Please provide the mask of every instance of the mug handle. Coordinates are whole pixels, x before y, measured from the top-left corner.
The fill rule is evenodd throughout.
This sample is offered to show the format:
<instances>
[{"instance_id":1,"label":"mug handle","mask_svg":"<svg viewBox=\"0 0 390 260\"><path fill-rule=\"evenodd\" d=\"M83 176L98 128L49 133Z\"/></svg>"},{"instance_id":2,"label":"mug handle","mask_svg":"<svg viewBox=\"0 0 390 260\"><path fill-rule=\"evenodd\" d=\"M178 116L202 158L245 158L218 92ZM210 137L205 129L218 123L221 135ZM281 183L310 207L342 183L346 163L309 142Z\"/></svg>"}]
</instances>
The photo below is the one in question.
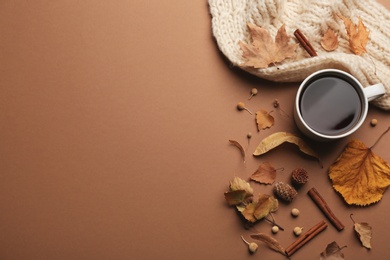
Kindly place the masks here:
<instances>
[{"instance_id":1,"label":"mug handle","mask_svg":"<svg viewBox=\"0 0 390 260\"><path fill-rule=\"evenodd\" d=\"M368 101L371 101L376 99L382 96L386 93L386 91L382 83L377 83L379 84L372 85L364 88L364 93Z\"/></svg>"}]
</instances>

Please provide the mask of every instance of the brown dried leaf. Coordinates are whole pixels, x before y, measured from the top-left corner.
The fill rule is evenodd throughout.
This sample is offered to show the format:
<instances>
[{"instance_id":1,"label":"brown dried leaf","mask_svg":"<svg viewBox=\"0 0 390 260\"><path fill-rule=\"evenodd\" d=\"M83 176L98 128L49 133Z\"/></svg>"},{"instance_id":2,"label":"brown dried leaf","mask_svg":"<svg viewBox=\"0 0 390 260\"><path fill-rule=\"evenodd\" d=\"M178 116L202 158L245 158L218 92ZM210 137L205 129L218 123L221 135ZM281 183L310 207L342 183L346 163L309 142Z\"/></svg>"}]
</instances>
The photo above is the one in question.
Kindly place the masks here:
<instances>
[{"instance_id":1,"label":"brown dried leaf","mask_svg":"<svg viewBox=\"0 0 390 260\"><path fill-rule=\"evenodd\" d=\"M257 205L253 214L256 219L259 220L265 217L270 213L275 212L278 208L278 200L276 199L272 196L264 194L260 194L258 198Z\"/></svg>"},{"instance_id":2,"label":"brown dried leaf","mask_svg":"<svg viewBox=\"0 0 390 260\"><path fill-rule=\"evenodd\" d=\"M264 184L270 184L274 183L276 176L276 169L268 162L263 162L265 163L261 163L258 168L250 177L251 180Z\"/></svg>"},{"instance_id":3,"label":"brown dried leaf","mask_svg":"<svg viewBox=\"0 0 390 260\"><path fill-rule=\"evenodd\" d=\"M341 16L340 17L343 21L345 25L346 30L349 37L349 42L351 50L351 51L357 55L360 55L366 52L366 44L368 43L369 37L369 33L363 23L361 18L359 18L358 26L357 27L353 24L351 20L345 17Z\"/></svg>"},{"instance_id":4,"label":"brown dried leaf","mask_svg":"<svg viewBox=\"0 0 390 260\"><path fill-rule=\"evenodd\" d=\"M245 201L247 194L245 190L234 190L236 191L231 191L225 192L225 199L229 205L237 205Z\"/></svg>"},{"instance_id":5,"label":"brown dried leaf","mask_svg":"<svg viewBox=\"0 0 390 260\"><path fill-rule=\"evenodd\" d=\"M264 110L260 110L256 112L256 120L258 131L263 130L267 128L269 128L274 125L274 118L270 113L273 111L269 112L268 112Z\"/></svg>"},{"instance_id":6,"label":"brown dried leaf","mask_svg":"<svg viewBox=\"0 0 390 260\"><path fill-rule=\"evenodd\" d=\"M328 244L325 250L320 255L320 260L340 260L344 259L344 254L340 251L345 247L340 248L338 244L334 241L332 243Z\"/></svg>"},{"instance_id":7,"label":"brown dried leaf","mask_svg":"<svg viewBox=\"0 0 390 260\"><path fill-rule=\"evenodd\" d=\"M278 200L276 199L272 196L264 194L260 194L257 201L254 201L248 204L245 208L246 209L238 208L238 209L242 214L245 218L247 220L253 223L265 217L270 213L275 212L278 208Z\"/></svg>"},{"instance_id":8,"label":"brown dried leaf","mask_svg":"<svg viewBox=\"0 0 390 260\"><path fill-rule=\"evenodd\" d=\"M368 223L364 222L358 223L353 220L352 218L352 213L351 215L351 219L352 219L354 223L354 229L356 234L360 240L363 246L369 249L371 249L372 228Z\"/></svg>"},{"instance_id":9,"label":"brown dried leaf","mask_svg":"<svg viewBox=\"0 0 390 260\"><path fill-rule=\"evenodd\" d=\"M390 165L383 159L372 152L371 148L368 148L365 144L358 140L352 140L347 145L343 152L333 164L329 167L329 176L332 182L334 189L342 195L345 201L349 204L353 204L361 206L366 206L379 201L382 197L384 192L390 184Z\"/></svg>"},{"instance_id":10,"label":"brown dried leaf","mask_svg":"<svg viewBox=\"0 0 390 260\"><path fill-rule=\"evenodd\" d=\"M236 177L230 182L230 190L233 191L239 190L243 190L247 193L246 194L247 197L253 195L253 189L247 181L240 179L242 178Z\"/></svg>"},{"instance_id":11,"label":"brown dried leaf","mask_svg":"<svg viewBox=\"0 0 390 260\"><path fill-rule=\"evenodd\" d=\"M282 255L286 255L285 250L277 240L270 236L266 234L262 233L257 233L259 234L255 234L251 235L251 238L254 239L264 242L267 246L277 252L281 253Z\"/></svg>"},{"instance_id":12,"label":"brown dried leaf","mask_svg":"<svg viewBox=\"0 0 390 260\"><path fill-rule=\"evenodd\" d=\"M257 204L257 202L252 202L247 205L243 207L240 208L236 208L239 210L246 220L252 223L256 222L257 220L254 215L254 212L256 208Z\"/></svg>"},{"instance_id":13,"label":"brown dried leaf","mask_svg":"<svg viewBox=\"0 0 390 260\"><path fill-rule=\"evenodd\" d=\"M371 248L372 229L372 227L367 223L364 222L360 223L355 223L354 225L354 229L358 235L361 242L363 246L369 249Z\"/></svg>"},{"instance_id":14,"label":"brown dried leaf","mask_svg":"<svg viewBox=\"0 0 390 260\"><path fill-rule=\"evenodd\" d=\"M299 44L289 44L290 39L291 37L287 35L285 25L282 25L278 31L274 42L270 34L267 30L250 23L247 24L249 31L252 37L252 43L250 44L239 42L240 47L243 52L243 56L247 61L240 65L243 66L247 66L257 68L267 68L270 64L274 64L282 61L285 59L293 56L298 45Z\"/></svg>"},{"instance_id":15,"label":"brown dried leaf","mask_svg":"<svg viewBox=\"0 0 390 260\"><path fill-rule=\"evenodd\" d=\"M252 155L258 156L263 154L286 142L294 144L300 149L300 151L319 160L319 158L317 154L306 144L304 140L297 136L293 134L286 132L278 132L273 134L272 134L261 141L260 143L255 150L254 154Z\"/></svg>"},{"instance_id":16,"label":"brown dried leaf","mask_svg":"<svg viewBox=\"0 0 390 260\"><path fill-rule=\"evenodd\" d=\"M330 28L329 27L326 33L325 33L320 42L321 46L327 51L334 51L338 46L339 45L338 38L337 34Z\"/></svg>"},{"instance_id":17,"label":"brown dried leaf","mask_svg":"<svg viewBox=\"0 0 390 260\"><path fill-rule=\"evenodd\" d=\"M246 154L244 149L240 143L234 140L229 140L230 144L231 144L238 148L239 149L244 163L245 163L246 158Z\"/></svg>"}]
</instances>

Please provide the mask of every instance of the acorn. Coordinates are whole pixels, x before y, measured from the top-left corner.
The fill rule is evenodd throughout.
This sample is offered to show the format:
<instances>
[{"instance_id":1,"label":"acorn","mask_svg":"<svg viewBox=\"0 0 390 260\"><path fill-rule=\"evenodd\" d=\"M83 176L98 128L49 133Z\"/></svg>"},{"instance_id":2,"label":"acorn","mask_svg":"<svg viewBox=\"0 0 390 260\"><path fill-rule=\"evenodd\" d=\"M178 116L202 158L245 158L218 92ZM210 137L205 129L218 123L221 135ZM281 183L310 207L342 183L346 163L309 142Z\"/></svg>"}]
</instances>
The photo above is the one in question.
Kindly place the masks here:
<instances>
[{"instance_id":1,"label":"acorn","mask_svg":"<svg viewBox=\"0 0 390 260\"><path fill-rule=\"evenodd\" d=\"M298 194L296 190L293 187L286 183L282 182L276 182L274 186L274 192L277 196L279 198L287 202L291 202L296 196Z\"/></svg>"},{"instance_id":2,"label":"acorn","mask_svg":"<svg viewBox=\"0 0 390 260\"><path fill-rule=\"evenodd\" d=\"M296 168L296 169L292 171L291 177L293 182L293 184L300 186L304 184L308 181L309 175L308 177L308 172L303 168Z\"/></svg>"}]
</instances>

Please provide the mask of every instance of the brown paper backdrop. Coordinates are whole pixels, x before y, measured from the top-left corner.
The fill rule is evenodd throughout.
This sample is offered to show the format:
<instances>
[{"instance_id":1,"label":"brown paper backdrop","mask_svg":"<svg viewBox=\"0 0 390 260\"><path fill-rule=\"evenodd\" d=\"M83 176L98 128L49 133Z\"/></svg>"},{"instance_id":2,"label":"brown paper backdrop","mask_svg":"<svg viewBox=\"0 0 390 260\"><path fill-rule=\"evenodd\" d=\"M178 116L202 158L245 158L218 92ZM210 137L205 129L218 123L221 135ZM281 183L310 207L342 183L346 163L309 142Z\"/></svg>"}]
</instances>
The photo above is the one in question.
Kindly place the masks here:
<instances>
[{"instance_id":1,"label":"brown paper backdrop","mask_svg":"<svg viewBox=\"0 0 390 260\"><path fill-rule=\"evenodd\" d=\"M223 196L229 182L235 175L246 179L261 162L268 161L277 167L284 167L284 171L278 173L277 180L288 181L290 172L298 166L309 170L310 180L291 204L281 204L274 217L286 230L273 236L286 248L294 239L291 229L296 225L308 229L324 217L305 193L311 187L317 187L347 228L339 233L332 226L294 255L294 259L317 259L328 243L335 241L342 247L347 259L388 259L390 255L388 244L390 237L388 218L390 214L390 193L386 192L381 202L366 208L348 207L332 188L327 176L327 169L342 151L348 139L329 144L315 145L325 167L321 169L316 161L301 155L294 147L286 145L259 158L250 156L259 141L271 133L278 131L297 132L291 117L292 100L298 85L272 83L255 78L230 66L218 50L212 35L207 1L42 1L2 0L0 7L0 259L253 259L285 259L261 244L257 256L250 256L239 235L247 237L254 231L270 233L271 224L262 221L251 230L246 230L235 211L226 205ZM283 116L277 109L273 112L276 122L272 129L257 132L252 116L234 109L237 102L244 101L251 110L262 108L271 110L273 99L278 99L283 110L291 116ZM387 113L371 107L366 122L354 136L370 146L390 124ZM369 222L373 228L372 250L364 249L353 234L350 212L359 222ZM238 150L227 142L232 138L246 145L248 131L254 134L249 146L246 167L242 163ZM389 134L373 150L389 162ZM292 207L300 208L302 214L294 220L288 213ZM256 192L270 192L272 188L254 184ZM248 102L249 92L254 86L260 93ZM371 128L368 121L376 117L379 122L375 128ZM381 0L386 7L390 9L390 2Z\"/></svg>"}]
</instances>

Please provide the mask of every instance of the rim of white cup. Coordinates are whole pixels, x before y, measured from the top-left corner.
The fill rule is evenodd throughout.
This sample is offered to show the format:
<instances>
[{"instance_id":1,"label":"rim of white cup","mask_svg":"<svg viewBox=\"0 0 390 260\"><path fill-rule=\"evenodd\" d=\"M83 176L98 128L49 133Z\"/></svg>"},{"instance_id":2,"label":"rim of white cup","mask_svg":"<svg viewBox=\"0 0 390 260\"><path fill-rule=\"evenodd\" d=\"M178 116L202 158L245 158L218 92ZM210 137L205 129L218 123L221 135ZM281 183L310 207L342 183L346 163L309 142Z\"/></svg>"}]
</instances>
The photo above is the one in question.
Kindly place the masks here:
<instances>
[{"instance_id":1,"label":"rim of white cup","mask_svg":"<svg viewBox=\"0 0 390 260\"><path fill-rule=\"evenodd\" d=\"M311 134L322 139L333 140L339 139L350 135L356 131L363 124L367 114L368 110L368 101L365 96L363 87L359 81L352 75L344 71L337 69L322 69L311 74L307 77L305 79L300 85L296 95L295 104L295 109L297 109L297 113L296 113L299 118L300 122L305 126L305 128L311 132ZM355 82L359 89L359 97L363 96L362 100L363 106L361 113L359 117L359 120L351 129L344 133L337 135L327 135L316 131L309 126L304 120L302 116L299 103L300 103L300 98L301 94L305 87L306 83L314 77L315 77L319 74L323 74L326 73L335 73L344 75L344 77L348 77L351 80Z\"/></svg>"}]
</instances>

